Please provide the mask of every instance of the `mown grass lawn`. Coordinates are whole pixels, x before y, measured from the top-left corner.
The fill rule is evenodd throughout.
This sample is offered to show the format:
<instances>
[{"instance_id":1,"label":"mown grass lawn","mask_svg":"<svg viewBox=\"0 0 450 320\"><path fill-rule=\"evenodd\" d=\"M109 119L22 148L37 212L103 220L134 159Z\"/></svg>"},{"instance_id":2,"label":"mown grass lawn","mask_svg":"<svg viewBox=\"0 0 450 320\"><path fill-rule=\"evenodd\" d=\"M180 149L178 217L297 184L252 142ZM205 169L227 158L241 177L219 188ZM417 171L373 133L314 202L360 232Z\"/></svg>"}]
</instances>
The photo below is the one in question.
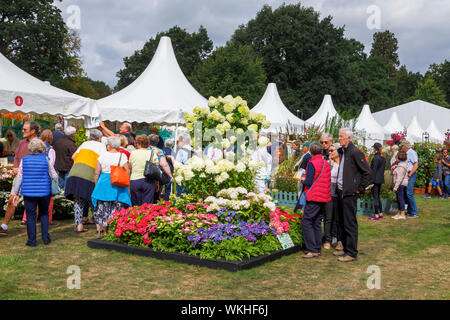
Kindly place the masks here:
<instances>
[{"instance_id":1,"label":"mown grass lawn","mask_svg":"<svg viewBox=\"0 0 450 320\"><path fill-rule=\"evenodd\" d=\"M366 216L358 216L359 228L359 256L356 262L344 264L337 262L331 251L323 251L320 258L309 260L302 259L302 253L294 254L250 270L235 273L108 251L87 248L87 241L96 237L95 227L82 234L73 233L73 220L59 221L59 225L50 229L52 243L45 247L39 238L37 248L26 247L26 228L20 226L17 219L10 224L10 234L6 237L0 237L0 299L262 299L450 299L450 200L425 199L417 196L420 218L397 221L386 215L385 219L378 221L368 221ZM81 289L67 289L67 268L72 265L79 266L81 271ZM367 289L367 281L370 275L366 270L373 265L379 266L381 273L381 289Z\"/></svg>"}]
</instances>

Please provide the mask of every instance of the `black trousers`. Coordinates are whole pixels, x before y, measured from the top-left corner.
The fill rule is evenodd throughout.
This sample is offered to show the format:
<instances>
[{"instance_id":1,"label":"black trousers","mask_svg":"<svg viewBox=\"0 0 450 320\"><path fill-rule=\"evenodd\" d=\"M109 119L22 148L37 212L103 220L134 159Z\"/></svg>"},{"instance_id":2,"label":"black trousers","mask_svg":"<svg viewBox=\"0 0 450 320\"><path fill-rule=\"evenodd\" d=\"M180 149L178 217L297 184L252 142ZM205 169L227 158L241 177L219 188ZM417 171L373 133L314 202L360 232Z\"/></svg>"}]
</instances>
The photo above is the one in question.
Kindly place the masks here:
<instances>
[{"instance_id":1,"label":"black trousers","mask_svg":"<svg viewBox=\"0 0 450 320\"><path fill-rule=\"evenodd\" d=\"M374 184L372 190L372 194L374 202L374 206L375 214L383 213L382 212L382 204L380 199L381 185L382 184Z\"/></svg>"},{"instance_id":2,"label":"black trousers","mask_svg":"<svg viewBox=\"0 0 450 320\"><path fill-rule=\"evenodd\" d=\"M303 211L302 224L303 239L307 251L315 253L321 253L322 237L322 233L321 224L325 211L325 207L326 203L322 203L310 201L307 201Z\"/></svg>"},{"instance_id":3,"label":"black trousers","mask_svg":"<svg viewBox=\"0 0 450 320\"><path fill-rule=\"evenodd\" d=\"M357 208L357 195L343 196L342 191L337 189L338 215L338 222L341 229L341 240L344 247L344 253L352 257L356 258L358 253L357 247L358 239L358 225L356 216Z\"/></svg>"},{"instance_id":4,"label":"black trousers","mask_svg":"<svg viewBox=\"0 0 450 320\"><path fill-rule=\"evenodd\" d=\"M341 234L340 227L338 221L338 207L337 197L332 197L332 201L328 202L325 206L324 225L324 237L323 242L331 244L333 236L337 238L337 241L341 241Z\"/></svg>"}]
</instances>

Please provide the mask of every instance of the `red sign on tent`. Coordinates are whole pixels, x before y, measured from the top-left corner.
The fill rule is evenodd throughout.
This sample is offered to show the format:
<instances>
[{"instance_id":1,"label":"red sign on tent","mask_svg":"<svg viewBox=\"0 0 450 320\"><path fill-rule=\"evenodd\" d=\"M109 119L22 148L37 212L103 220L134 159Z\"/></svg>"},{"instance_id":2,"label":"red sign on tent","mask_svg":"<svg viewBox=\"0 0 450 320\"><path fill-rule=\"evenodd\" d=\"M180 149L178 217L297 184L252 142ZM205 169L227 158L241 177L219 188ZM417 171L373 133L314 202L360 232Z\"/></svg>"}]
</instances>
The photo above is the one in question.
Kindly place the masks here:
<instances>
[{"instance_id":1,"label":"red sign on tent","mask_svg":"<svg viewBox=\"0 0 450 320\"><path fill-rule=\"evenodd\" d=\"M23 103L23 98L21 96L17 96L15 99L15 104L20 107Z\"/></svg>"}]
</instances>

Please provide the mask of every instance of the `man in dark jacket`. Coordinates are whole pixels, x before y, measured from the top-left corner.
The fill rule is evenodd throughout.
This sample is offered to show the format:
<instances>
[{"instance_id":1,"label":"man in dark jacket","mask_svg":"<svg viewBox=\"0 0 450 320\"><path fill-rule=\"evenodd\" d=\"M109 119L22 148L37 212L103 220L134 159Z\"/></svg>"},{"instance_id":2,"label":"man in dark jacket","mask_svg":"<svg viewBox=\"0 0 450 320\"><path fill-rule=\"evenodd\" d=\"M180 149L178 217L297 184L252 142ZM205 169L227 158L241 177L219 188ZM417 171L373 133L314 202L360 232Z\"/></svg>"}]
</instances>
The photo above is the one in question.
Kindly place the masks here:
<instances>
[{"instance_id":1,"label":"man in dark jacket","mask_svg":"<svg viewBox=\"0 0 450 320\"><path fill-rule=\"evenodd\" d=\"M64 189L68 174L73 165L73 161L72 156L75 152L77 148L74 138L76 131L75 127L69 126L64 130L65 135L56 142L53 147L55 151L56 156L55 165L55 169L57 170L59 177L59 186Z\"/></svg>"},{"instance_id":2,"label":"man in dark jacket","mask_svg":"<svg viewBox=\"0 0 450 320\"><path fill-rule=\"evenodd\" d=\"M335 251L334 256L340 256L339 261L344 262L348 262L356 260L358 252L357 248L358 236L358 227L356 215L358 194L364 192L365 188L369 183L371 176L371 171L363 153L351 142L353 133L349 128L344 128L339 131L339 142L341 147L338 151L340 156L340 160L337 183L338 212L339 222L342 232L342 242L344 247L344 251Z\"/></svg>"},{"instance_id":3,"label":"man in dark jacket","mask_svg":"<svg viewBox=\"0 0 450 320\"><path fill-rule=\"evenodd\" d=\"M376 143L373 145L374 151L374 156L370 165L372 173L371 178L372 195L374 200L374 215L369 218L370 220L375 221L383 218L382 208L381 199L380 201L381 185L385 182L384 178L384 174L386 162L386 159L382 155L382 146L380 143Z\"/></svg>"}]
</instances>

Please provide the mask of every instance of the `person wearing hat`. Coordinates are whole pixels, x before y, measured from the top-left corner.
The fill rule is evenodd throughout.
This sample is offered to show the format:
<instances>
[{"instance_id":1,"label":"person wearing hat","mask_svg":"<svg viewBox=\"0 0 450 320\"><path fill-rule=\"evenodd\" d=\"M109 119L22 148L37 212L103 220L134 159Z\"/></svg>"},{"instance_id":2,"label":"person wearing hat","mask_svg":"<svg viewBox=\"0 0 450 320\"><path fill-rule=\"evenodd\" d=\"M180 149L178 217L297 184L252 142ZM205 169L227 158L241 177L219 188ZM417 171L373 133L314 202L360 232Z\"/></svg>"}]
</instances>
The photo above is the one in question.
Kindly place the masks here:
<instances>
[{"instance_id":1,"label":"person wearing hat","mask_svg":"<svg viewBox=\"0 0 450 320\"><path fill-rule=\"evenodd\" d=\"M309 162L311 160L312 156L309 150L311 144L308 140L301 145L302 147L303 156L301 158L296 164L294 167L294 171L303 170L303 172L305 172ZM303 191L304 188L303 183L299 181L298 183L298 187L299 197ZM294 211L295 212L299 209L301 209L301 205L300 207L299 202L298 200L295 208Z\"/></svg>"},{"instance_id":2,"label":"person wearing hat","mask_svg":"<svg viewBox=\"0 0 450 320\"><path fill-rule=\"evenodd\" d=\"M374 202L374 215L368 218L369 220L376 221L383 218L382 207L381 200L380 199L381 185L384 184L384 175L386 160L382 155L382 151L383 147L380 143L375 143L373 146L374 152L374 156L370 165L371 171L371 185L370 185Z\"/></svg>"},{"instance_id":3,"label":"person wearing hat","mask_svg":"<svg viewBox=\"0 0 450 320\"><path fill-rule=\"evenodd\" d=\"M411 147L411 143L406 140L401 144L402 150L406 152L407 156L408 170L409 181L408 181L406 202L408 206L406 214L407 218L418 218L418 210L414 196L414 186L416 179L416 172L418 168L418 163L419 161L417 153Z\"/></svg>"}]
</instances>

